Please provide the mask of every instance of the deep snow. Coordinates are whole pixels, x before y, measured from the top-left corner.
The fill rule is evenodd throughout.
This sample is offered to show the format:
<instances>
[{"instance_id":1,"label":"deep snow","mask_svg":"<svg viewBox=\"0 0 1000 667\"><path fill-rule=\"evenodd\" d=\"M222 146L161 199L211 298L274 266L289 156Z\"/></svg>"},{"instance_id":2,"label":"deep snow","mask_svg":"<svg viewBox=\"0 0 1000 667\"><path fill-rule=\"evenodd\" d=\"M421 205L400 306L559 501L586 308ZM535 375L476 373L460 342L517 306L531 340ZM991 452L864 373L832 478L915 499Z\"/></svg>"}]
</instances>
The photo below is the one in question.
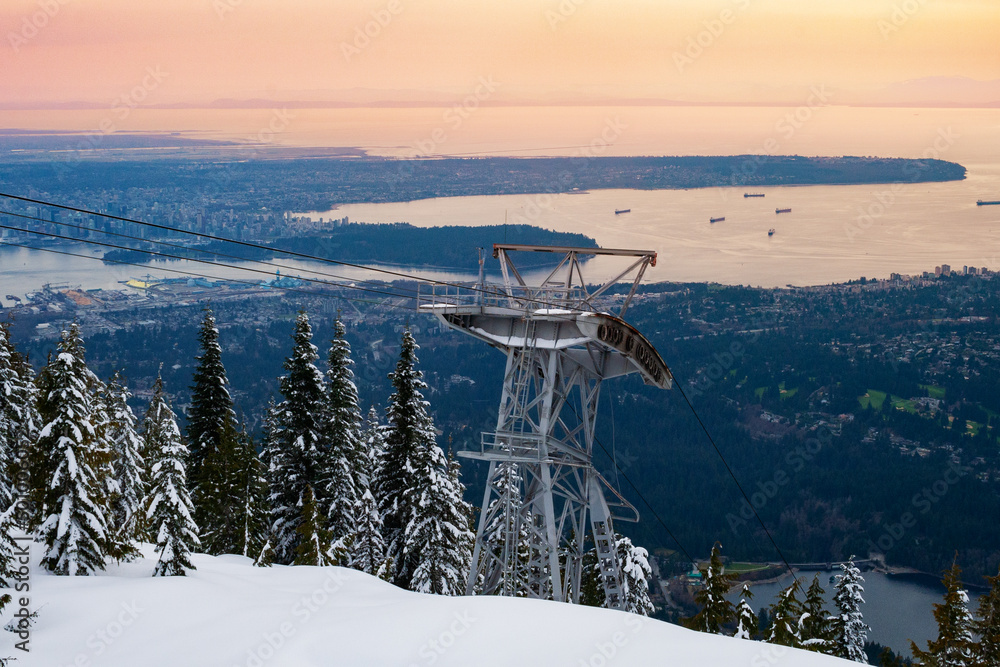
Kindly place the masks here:
<instances>
[{"instance_id":1,"label":"deep snow","mask_svg":"<svg viewBox=\"0 0 1000 667\"><path fill-rule=\"evenodd\" d=\"M443 597L406 592L359 572L343 568L287 567L255 568L247 557L192 555L197 570L184 577L152 578L155 561L152 545L142 545L143 559L109 567L107 572L87 577L55 577L36 567L42 545L32 543L31 607L40 609L37 623L31 630L29 655L13 649L14 634L0 631L0 655L17 657L16 666L199 667L419 666L506 667L514 665L611 667L631 665L684 666L747 665L751 667L847 665L834 658L750 641L706 635L631 614L543 601L494 597ZM4 611L5 624L16 609L16 601Z\"/></svg>"}]
</instances>

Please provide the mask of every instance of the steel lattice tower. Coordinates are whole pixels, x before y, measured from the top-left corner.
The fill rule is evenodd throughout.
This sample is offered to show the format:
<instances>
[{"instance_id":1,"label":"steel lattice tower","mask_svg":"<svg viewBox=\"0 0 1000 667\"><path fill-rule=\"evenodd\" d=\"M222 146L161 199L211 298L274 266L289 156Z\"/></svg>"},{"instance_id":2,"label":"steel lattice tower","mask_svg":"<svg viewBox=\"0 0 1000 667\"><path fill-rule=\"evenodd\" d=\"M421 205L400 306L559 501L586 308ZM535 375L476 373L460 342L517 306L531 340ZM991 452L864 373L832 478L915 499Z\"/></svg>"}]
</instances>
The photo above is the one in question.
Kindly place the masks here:
<instances>
[{"instance_id":1,"label":"steel lattice tower","mask_svg":"<svg viewBox=\"0 0 1000 667\"><path fill-rule=\"evenodd\" d=\"M496 431L483 434L479 448L458 455L490 463L478 527L467 593L517 595L573 602L580 601L584 542L587 532L592 533L609 608L622 608L622 577L616 550L613 518L637 522L639 513L593 468L592 459L598 402L602 380L638 372L646 383L669 390L673 378L666 364L646 338L622 319L648 266L655 266L656 252L646 251L497 244L493 249L502 271L503 285L487 285L482 278L474 289L432 284L421 285L418 309L436 315L446 326L473 336L504 352L507 358ZM509 256L516 251L562 253L562 261L536 286L528 286ZM634 259L618 276L596 287L587 285L579 255L615 255ZM616 314L599 311L596 302L600 298L621 303ZM626 295L605 295L616 284L631 281L631 289Z\"/></svg>"}]
</instances>

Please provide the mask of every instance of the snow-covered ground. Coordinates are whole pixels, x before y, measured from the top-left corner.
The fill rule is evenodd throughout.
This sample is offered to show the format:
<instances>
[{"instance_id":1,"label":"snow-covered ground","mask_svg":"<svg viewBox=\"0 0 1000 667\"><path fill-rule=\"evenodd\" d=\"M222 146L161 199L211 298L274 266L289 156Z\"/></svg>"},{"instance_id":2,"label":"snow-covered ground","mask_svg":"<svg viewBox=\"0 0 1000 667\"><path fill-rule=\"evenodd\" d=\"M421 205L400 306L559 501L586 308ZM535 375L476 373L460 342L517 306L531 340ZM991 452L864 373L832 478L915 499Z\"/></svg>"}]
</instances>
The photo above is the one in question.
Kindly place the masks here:
<instances>
[{"instance_id":1,"label":"snow-covered ground","mask_svg":"<svg viewBox=\"0 0 1000 667\"><path fill-rule=\"evenodd\" d=\"M759 643L707 635L625 613L542 601L489 597L440 597L406 592L357 571L340 568L288 567L255 568L246 557L193 555L197 570L185 577L151 578L155 559L150 545L143 545L144 558L91 577L54 577L33 566L30 578L32 608L39 608L38 622L31 630L29 655L13 649L14 634L0 631L0 656L18 657L15 666L225 667L330 666L460 666L505 667L516 665L587 667L646 665L703 667L741 665L752 667L847 665L833 658ZM5 623L16 609L16 602L5 610Z\"/></svg>"}]
</instances>

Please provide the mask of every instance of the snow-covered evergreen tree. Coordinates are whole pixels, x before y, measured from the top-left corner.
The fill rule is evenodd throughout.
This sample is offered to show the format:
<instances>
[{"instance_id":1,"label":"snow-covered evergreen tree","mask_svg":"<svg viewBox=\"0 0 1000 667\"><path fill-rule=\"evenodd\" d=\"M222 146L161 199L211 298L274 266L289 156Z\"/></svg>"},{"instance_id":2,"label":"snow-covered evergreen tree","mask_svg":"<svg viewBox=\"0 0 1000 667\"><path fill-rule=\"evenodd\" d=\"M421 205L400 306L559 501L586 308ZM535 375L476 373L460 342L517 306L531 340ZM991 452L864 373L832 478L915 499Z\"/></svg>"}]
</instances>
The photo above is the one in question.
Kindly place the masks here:
<instances>
[{"instance_id":1,"label":"snow-covered evergreen tree","mask_svg":"<svg viewBox=\"0 0 1000 667\"><path fill-rule=\"evenodd\" d=\"M254 562L254 566L259 567L270 567L274 564L275 558L273 547L272 549L270 537L265 542Z\"/></svg>"},{"instance_id":2,"label":"snow-covered evergreen tree","mask_svg":"<svg viewBox=\"0 0 1000 667\"><path fill-rule=\"evenodd\" d=\"M646 616L654 612L655 608L650 599L649 588L649 581L652 576L652 571L648 561L648 551L642 547L635 546L628 537L618 535L616 540L618 558L622 573L622 593L625 605L624 610L629 612Z\"/></svg>"},{"instance_id":3,"label":"snow-covered evergreen tree","mask_svg":"<svg viewBox=\"0 0 1000 667\"><path fill-rule=\"evenodd\" d=\"M153 396L143 422L144 451L149 455L151 478L145 504L145 524L156 541L159 557L153 576L173 576L184 575L186 570L195 569L190 560L190 552L199 547L198 529L193 517L193 507L187 490L185 463L187 452L178 429L175 415L167 403L163 391L162 379L158 375L154 388Z\"/></svg>"},{"instance_id":4,"label":"snow-covered evergreen tree","mask_svg":"<svg viewBox=\"0 0 1000 667\"><path fill-rule=\"evenodd\" d=\"M782 645L797 648L801 646L801 639L799 623L802 613L802 607L796 595L800 583L796 580L789 586L780 592L776 603L770 607L771 624L766 636L765 641L769 643Z\"/></svg>"},{"instance_id":5,"label":"snow-covered evergreen tree","mask_svg":"<svg viewBox=\"0 0 1000 667\"><path fill-rule=\"evenodd\" d=\"M195 515L204 531L214 532L218 507L211 506L221 498L202 498L202 467L206 458L220 449L230 445L237 432L235 426L235 414L229 388L229 383L223 362L218 330L212 309L207 308L198 336L201 352L193 378L191 407L188 411L187 433L189 446L187 468L188 484L195 506ZM216 460L216 472L227 467ZM214 486L225 485L225 480L213 480Z\"/></svg>"},{"instance_id":6,"label":"snow-covered evergreen tree","mask_svg":"<svg viewBox=\"0 0 1000 667\"><path fill-rule=\"evenodd\" d=\"M469 573L475 536L470 527L471 506L463 499L465 487L461 484L457 462L447 459L438 445L433 445L410 460L414 463L411 492L418 498L415 514L404 530L403 558L416 564L408 588L417 592L456 596L464 594Z\"/></svg>"},{"instance_id":7,"label":"snow-covered evergreen tree","mask_svg":"<svg viewBox=\"0 0 1000 667\"><path fill-rule=\"evenodd\" d=\"M87 368L78 325L74 322L62 335L55 355L44 368L40 379L39 416L43 425L38 438L39 465L33 474L43 482L34 488L40 489L43 522L39 530L46 551L40 564L53 573L72 576L89 574L104 569L108 543L106 480L102 476L107 474L108 462L103 446L98 442L95 424L95 399L91 392L93 373Z\"/></svg>"},{"instance_id":8,"label":"snow-covered evergreen tree","mask_svg":"<svg viewBox=\"0 0 1000 667\"><path fill-rule=\"evenodd\" d=\"M368 413L364 431L362 435L362 468L367 471L367 486L375 496L376 483L379 472L379 467L383 457L385 448L384 432L385 428L381 423L378 411L375 406L371 406Z\"/></svg>"},{"instance_id":9,"label":"snow-covered evergreen tree","mask_svg":"<svg viewBox=\"0 0 1000 667\"><path fill-rule=\"evenodd\" d=\"M240 493L239 502L242 533L240 539L241 553L245 556L252 556L260 553L269 536L270 516L268 501L269 491L265 466L258 455L253 440L245 428L237 435L237 450L236 454L239 467L238 489Z\"/></svg>"},{"instance_id":10,"label":"snow-covered evergreen tree","mask_svg":"<svg viewBox=\"0 0 1000 667\"><path fill-rule=\"evenodd\" d=\"M853 554L847 563L841 564L842 574L836 576L834 603L837 608L837 614L832 620L833 655L857 662L867 662L864 646L867 641L868 626L864 622L861 607L864 603L864 579L854 563Z\"/></svg>"},{"instance_id":11,"label":"snow-covered evergreen tree","mask_svg":"<svg viewBox=\"0 0 1000 667\"><path fill-rule=\"evenodd\" d=\"M247 550L245 526L246 522L246 444L240 440L240 428L237 422L229 389L229 383L222 359L218 328L212 311L208 308L199 332L201 352L195 372L191 406L188 412L188 486L194 506L194 519L201 532L200 539L203 549L210 554L234 553L241 554Z\"/></svg>"},{"instance_id":12,"label":"snow-covered evergreen tree","mask_svg":"<svg viewBox=\"0 0 1000 667\"><path fill-rule=\"evenodd\" d=\"M946 589L943 602L934 605L934 616L938 625L938 635L935 640L927 642L927 650L921 650L915 643L911 642L911 649L915 659L930 667L979 667L973 656L973 619L968 607L969 599L967 592L962 588L961 571L956 559L950 569L946 571L942 582Z\"/></svg>"},{"instance_id":13,"label":"snow-covered evergreen tree","mask_svg":"<svg viewBox=\"0 0 1000 667\"><path fill-rule=\"evenodd\" d=\"M700 570L704 585L695 595L695 601L699 606L699 613L688 620L688 627L703 632L714 634L723 634L725 630L736 619L733 605L726 597L736 577L725 574L720 555L721 545L717 542L712 549L710 560L706 568Z\"/></svg>"},{"instance_id":14,"label":"snow-covered evergreen tree","mask_svg":"<svg viewBox=\"0 0 1000 667\"><path fill-rule=\"evenodd\" d=\"M384 577L386 573L386 551L385 542L381 532L382 524L376 501L370 490L366 489L363 495L357 502L354 513L356 521L356 528L354 538L350 546L350 561L353 568L375 576Z\"/></svg>"},{"instance_id":15,"label":"snow-covered evergreen tree","mask_svg":"<svg viewBox=\"0 0 1000 667\"><path fill-rule=\"evenodd\" d=\"M36 408L36 392L33 372L30 366L17 351L10 339L7 322L0 322L0 512L6 510L14 501L17 494L14 481L18 476L29 477L27 467L39 424ZM21 508L30 514L31 507L27 503ZM31 516L23 516L21 520L28 520Z\"/></svg>"},{"instance_id":16,"label":"snow-covered evergreen tree","mask_svg":"<svg viewBox=\"0 0 1000 667\"><path fill-rule=\"evenodd\" d=\"M355 510L359 501L370 485L368 453L362 441L361 426L362 421L352 367L351 348L345 337L347 329L339 319L335 323L335 333L328 356L327 389L325 435L328 443L329 477L325 491L326 504L325 509L334 541L344 548L348 548L353 539L357 521Z\"/></svg>"},{"instance_id":17,"label":"snow-covered evergreen tree","mask_svg":"<svg viewBox=\"0 0 1000 667\"><path fill-rule=\"evenodd\" d=\"M828 616L824 608L824 596L825 592L819 582L819 576L815 575L813 581L807 591L802 607L802 615L799 622L800 634L803 648L817 652L828 653L832 652L834 643L834 634L833 619Z\"/></svg>"},{"instance_id":18,"label":"snow-covered evergreen tree","mask_svg":"<svg viewBox=\"0 0 1000 667\"><path fill-rule=\"evenodd\" d=\"M106 397L109 421L106 431L107 442L113 454L113 475L116 482L115 493L111 499L111 530L125 558L139 554L134 544L142 539L144 533L142 506L146 492L145 464L140 453L144 446L136 431L136 417L126 401L132 396L117 372L107 385Z\"/></svg>"},{"instance_id":19,"label":"snow-covered evergreen tree","mask_svg":"<svg viewBox=\"0 0 1000 667\"><path fill-rule=\"evenodd\" d=\"M427 386L422 380L422 373L416 369L418 347L408 329L404 332L399 358L394 372L389 375L395 390L386 409L387 423L384 433L384 448L374 488L374 495L380 504L380 512L383 522L383 533L387 547L387 554L391 561L390 581L401 587L408 587L415 565L408 561L404 553L405 536L404 531L416 513L415 498L407 492L413 487L411 471L415 469L413 462L419 453L437 447L432 422L426 412L427 405L420 391Z\"/></svg>"},{"instance_id":20,"label":"snow-covered evergreen tree","mask_svg":"<svg viewBox=\"0 0 1000 667\"><path fill-rule=\"evenodd\" d=\"M303 496L301 518L296 529L298 536L294 565L328 566L337 564L339 558L331 555L331 532L325 528L327 521L320 511L311 485L307 484Z\"/></svg>"},{"instance_id":21,"label":"snow-covered evergreen tree","mask_svg":"<svg viewBox=\"0 0 1000 667\"><path fill-rule=\"evenodd\" d=\"M312 489L320 507L325 507L325 494L331 479L329 448L325 433L326 397L323 376L316 366L318 351L312 343L312 331L308 316L301 311L296 319L292 354L283 362L286 373L280 380L280 388L284 399L276 408L271 420L269 441L266 445L268 453L273 547L277 562L287 564L295 560L300 537L297 530L300 524L307 487ZM349 471L342 469L341 474L346 477Z\"/></svg>"},{"instance_id":22,"label":"snow-covered evergreen tree","mask_svg":"<svg viewBox=\"0 0 1000 667\"><path fill-rule=\"evenodd\" d=\"M979 603L977 618L974 624L974 632L980 637L973 649L975 664L985 667L1000 667L1000 571L996 576L986 578L991 584L990 591L982 596Z\"/></svg>"},{"instance_id":23,"label":"snow-covered evergreen tree","mask_svg":"<svg viewBox=\"0 0 1000 667\"><path fill-rule=\"evenodd\" d=\"M737 627L734 638L752 640L758 633L758 618L749 602L752 598L753 594L748 584L744 582L741 594L741 598L736 608Z\"/></svg>"},{"instance_id":24,"label":"snow-covered evergreen tree","mask_svg":"<svg viewBox=\"0 0 1000 667\"><path fill-rule=\"evenodd\" d=\"M459 480L457 464L451 465L436 442L434 427L421 391L426 385L416 367L418 346L408 328L403 334L399 359L394 372L390 376L395 391L388 402L384 450L375 487L375 496L379 500L390 567L389 580L400 587L443 594L462 594L470 565L474 536L469 526L470 507L463 499L464 488Z\"/></svg>"}]
</instances>

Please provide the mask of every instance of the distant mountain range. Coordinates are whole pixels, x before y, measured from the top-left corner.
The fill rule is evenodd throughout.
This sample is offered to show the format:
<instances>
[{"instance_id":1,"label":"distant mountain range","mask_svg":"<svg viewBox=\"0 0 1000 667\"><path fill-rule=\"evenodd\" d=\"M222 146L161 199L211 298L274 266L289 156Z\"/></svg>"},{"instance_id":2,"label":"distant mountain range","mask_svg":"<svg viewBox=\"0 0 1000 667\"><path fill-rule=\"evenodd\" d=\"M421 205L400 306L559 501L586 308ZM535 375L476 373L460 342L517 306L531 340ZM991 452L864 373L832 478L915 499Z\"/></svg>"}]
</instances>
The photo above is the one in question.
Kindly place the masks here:
<instances>
[{"instance_id":1,"label":"distant mountain range","mask_svg":"<svg viewBox=\"0 0 1000 667\"><path fill-rule=\"evenodd\" d=\"M470 91L353 88L342 90L316 91L289 91L282 94L156 104L147 108L172 109L243 109L284 107L289 108L398 108L435 106L445 107L461 102ZM483 106L794 106L808 97L810 90L807 86L766 87L745 85L744 99L724 101L716 98L688 96L619 96L603 93L517 91L509 88L478 102ZM981 81L965 77L940 77L914 79L865 89L833 89L833 103L837 105L891 107L969 107L1000 108L1000 80ZM98 109L107 107L106 102L86 101L55 102L43 101L0 101L0 110L59 109Z\"/></svg>"}]
</instances>

